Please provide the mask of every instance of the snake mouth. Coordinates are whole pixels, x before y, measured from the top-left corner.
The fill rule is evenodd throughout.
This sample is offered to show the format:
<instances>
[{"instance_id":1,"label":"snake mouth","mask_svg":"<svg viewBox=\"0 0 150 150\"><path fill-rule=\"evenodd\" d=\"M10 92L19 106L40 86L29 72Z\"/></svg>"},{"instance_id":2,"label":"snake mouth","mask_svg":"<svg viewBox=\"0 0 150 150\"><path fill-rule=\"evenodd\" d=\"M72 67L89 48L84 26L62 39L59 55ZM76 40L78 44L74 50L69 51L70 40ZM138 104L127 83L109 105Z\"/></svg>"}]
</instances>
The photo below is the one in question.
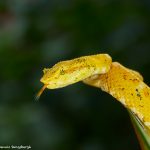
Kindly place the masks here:
<instances>
[{"instance_id":1,"label":"snake mouth","mask_svg":"<svg viewBox=\"0 0 150 150\"><path fill-rule=\"evenodd\" d=\"M38 101L40 97L43 92L47 87L49 85L45 84L39 91L36 95L35 98L36 101Z\"/></svg>"}]
</instances>

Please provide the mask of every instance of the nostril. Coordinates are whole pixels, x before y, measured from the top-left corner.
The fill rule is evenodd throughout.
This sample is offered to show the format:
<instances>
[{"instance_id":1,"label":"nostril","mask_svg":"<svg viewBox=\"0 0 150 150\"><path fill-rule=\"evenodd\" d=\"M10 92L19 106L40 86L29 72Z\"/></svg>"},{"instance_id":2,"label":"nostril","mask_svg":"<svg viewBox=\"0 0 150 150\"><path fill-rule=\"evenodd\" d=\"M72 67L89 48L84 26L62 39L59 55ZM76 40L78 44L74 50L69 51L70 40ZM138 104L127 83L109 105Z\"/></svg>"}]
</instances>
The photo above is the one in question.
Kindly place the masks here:
<instances>
[{"instance_id":1,"label":"nostril","mask_svg":"<svg viewBox=\"0 0 150 150\"><path fill-rule=\"evenodd\" d=\"M47 81L43 78L41 78L40 81L41 82L44 84L47 84Z\"/></svg>"}]
</instances>

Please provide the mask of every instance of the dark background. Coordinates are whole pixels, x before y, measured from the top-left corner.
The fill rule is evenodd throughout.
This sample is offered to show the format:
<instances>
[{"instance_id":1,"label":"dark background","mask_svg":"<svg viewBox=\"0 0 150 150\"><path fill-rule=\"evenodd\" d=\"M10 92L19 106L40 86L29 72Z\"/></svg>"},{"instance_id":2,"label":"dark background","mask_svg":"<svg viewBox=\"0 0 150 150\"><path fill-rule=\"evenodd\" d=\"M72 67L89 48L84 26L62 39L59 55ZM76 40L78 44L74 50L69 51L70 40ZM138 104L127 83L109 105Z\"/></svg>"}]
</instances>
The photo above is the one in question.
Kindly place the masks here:
<instances>
[{"instance_id":1,"label":"dark background","mask_svg":"<svg viewBox=\"0 0 150 150\"><path fill-rule=\"evenodd\" d=\"M86 55L101 53L107 53L111 55L114 61L118 61L124 65L133 69L137 70L143 74L146 84L150 83L149 78L150 74L149 70L150 64L150 0L144 0L73 0L0 0L0 145L31 145L32 149L39 150L138 150L140 149L129 117L127 111L122 105L109 95L98 89L79 83L61 89L53 90L45 90L39 102L34 101L34 96L43 85L39 81L43 74L42 71L44 67L50 67L60 60L64 60Z\"/></svg>"}]
</instances>

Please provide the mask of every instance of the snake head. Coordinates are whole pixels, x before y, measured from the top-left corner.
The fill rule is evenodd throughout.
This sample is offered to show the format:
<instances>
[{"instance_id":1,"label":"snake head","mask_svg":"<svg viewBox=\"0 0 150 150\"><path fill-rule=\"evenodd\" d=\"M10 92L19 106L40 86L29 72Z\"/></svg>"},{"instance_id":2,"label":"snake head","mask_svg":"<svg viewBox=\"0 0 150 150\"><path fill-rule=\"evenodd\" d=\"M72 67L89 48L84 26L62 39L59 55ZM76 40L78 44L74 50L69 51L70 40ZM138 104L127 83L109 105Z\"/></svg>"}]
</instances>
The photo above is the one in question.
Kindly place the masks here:
<instances>
[{"instance_id":1,"label":"snake head","mask_svg":"<svg viewBox=\"0 0 150 150\"><path fill-rule=\"evenodd\" d=\"M69 65L65 66L66 62L60 62L58 63L51 68L44 68L43 72L44 74L40 80L48 89L54 89L62 87L66 85L67 83L68 85L67 80L65 80L66 76L69 75L67 68L68 66Z\"/></svg>"},{"instance_id":2,"label":"snake head","mask_svg":"<svg viewBox=\"0 0 150 150\"><path fill-rule=\"evenodd\" d=\"M48 89L52 89L61 88L69 85L80 81L88 77L94 73L95 70L95 73L98 72L98 69L95 69L94 71L94 67L89 66L89 69L84 63L84 65L80 63L76 63L71 61L64 61L66 62L61 62L57 64L51 68L49 69L45 69L43 70L44 74L42 78L40 80Z\"/></svg>"},{"instance_id":3,"label":"snake head","mask_svg":"<svg viewBox=\"0 0 150 150\"><path fill-rule=\"evenodd\" d=\"M93 75L98 74L107 73L110 68L111 62L111 58L109 55L105 54L97 54L99 55L87 56L86 56L70 60L66 61L63 61L58 63L51 68L49 69L46 68L43 70L44 74L42 78L40 80L44 85L38 95L42 95L41 94L45 88L52 89L60 88L83 80Z\"/></svg>"},{"instance_id":4,"label":"snake head","mask_svg":"<svg viewBox=\"0 0 150 150\"><path fill-rule=\"evenodd\" d=\"M48 89L54 89L64 87L71 84L81 81L89 77L90 76L97 74L102 74L108 72L108 71L110 68L111 63L111 59L109 55L105 54L98 54L100 55L86 56L82 57L66 61L63 61L58 63L51 68L49 69L45 69L43 70L44 74L40 81L47 86Z\"/></svg>"}]
</instances>

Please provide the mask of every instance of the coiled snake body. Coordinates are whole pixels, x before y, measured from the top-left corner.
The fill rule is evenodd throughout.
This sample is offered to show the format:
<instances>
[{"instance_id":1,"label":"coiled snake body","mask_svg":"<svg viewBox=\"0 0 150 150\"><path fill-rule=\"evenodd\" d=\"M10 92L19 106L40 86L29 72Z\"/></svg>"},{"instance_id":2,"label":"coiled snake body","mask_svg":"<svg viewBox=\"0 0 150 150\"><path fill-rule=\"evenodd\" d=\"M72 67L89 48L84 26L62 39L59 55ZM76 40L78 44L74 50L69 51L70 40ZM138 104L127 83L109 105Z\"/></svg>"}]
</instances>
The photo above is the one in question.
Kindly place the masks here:
<instances>
[{"instance_id":1,"label":"coiled snake body","mask_svg":"<svg viewBox=\"0 0 150 150\"><path fill-rule=\"evenodd\" d=\"M45 84L44 85L43 87L37 95L37 98L39 98L45 88L52 89L54 89L66 86L77 82L82 81L86 84L96 87L100 88L104 91L110 94L114 97L120 102L128 109L137 116L138 119L146 129L150 131L150 89L143 81L143 79L141 75L137 72L127 68L123 66L117 62L112 62L112 61L111 57L107 54L100 54L96 55L86 56L71 60L65 61L60 62L53 66L52 68L43 70L44 74L40 81Z\"/></svg>"}]
</instances>

